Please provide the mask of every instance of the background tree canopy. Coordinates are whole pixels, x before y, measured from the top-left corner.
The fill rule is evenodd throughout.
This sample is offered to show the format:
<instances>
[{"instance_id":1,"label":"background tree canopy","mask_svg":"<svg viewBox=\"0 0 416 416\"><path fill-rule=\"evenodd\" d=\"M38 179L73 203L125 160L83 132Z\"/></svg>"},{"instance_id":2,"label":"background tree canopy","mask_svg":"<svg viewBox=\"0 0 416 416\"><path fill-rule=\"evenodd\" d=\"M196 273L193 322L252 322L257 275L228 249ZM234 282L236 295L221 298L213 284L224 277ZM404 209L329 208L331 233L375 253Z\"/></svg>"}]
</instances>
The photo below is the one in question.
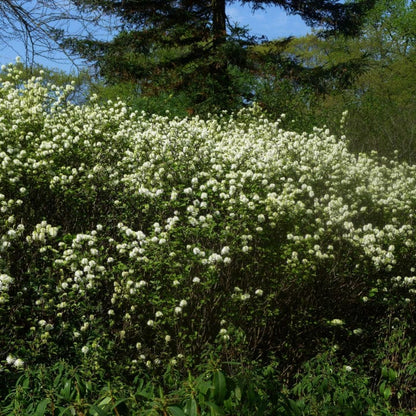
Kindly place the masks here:
<instances>
[{"instance_id":1,"label":"background tree canopy","mask_svg":"<svg viewBox=\"0 0 416 416\"><path fill-rule=\"evenodd\" d=\"M91 39L66 38L65 45L96 65L100 74L107 83L127 82L134 85L138 93L148 97L165 95L185 100L190 112L223 109L233 109L253 99L254 87L259 77L263 76L265 67L260 58L261 70L256 60L261 54L249 54L248 47L259 44L262 40L248 35L247 31L234 25L229 21L226 11L226 5L233 2L224 0L172 1L113 1L75 0L75 4L84 12L99 10L120 20L120 31L114 39L108 42ZM300 15L308 25L321 27L325 36L335 33L343 33L348 36L357 34L367 12L374 6L375 0L365 0L342 3L338 1L241 1L252 5L254 10L269 5L282 6L288 13ZM275 57L281 69L300 70L299 66L287 58L282 64L279 52ZM314 76L322 75L315 71Z\"/></svg>"},{"instance_id":2,"label":"background tree canopy","mask_svg":"<svg viewBox=\"0 0 416 416\"><path fill-rule=\"evenodd\" d=\"M322 120L336 131L340 114L347 109L349 113L346 133L353 149L357 151L370 151L376 149L381 153L390 156L396 150L399 157L414 162L416 154L415 149L415 139L416 131L413 120L416 109L414 103L416 79L416 52L415 48L416 34L416 8L414 3L406 0L380 0L367 16L360 37L331 36L324 39L317 34L291 40L283 53L295 58L311 71L324 71L329 72L331 68L339 68L341 78L325 77L323 87L325 93L313 104L314 120ZM346 69L356 63L355 74ZM339 83L344 75L349 82ZM309 81L310 88L317 84ZM312 104L310 94L308 103Z\"/></svg>"}]
</instances>

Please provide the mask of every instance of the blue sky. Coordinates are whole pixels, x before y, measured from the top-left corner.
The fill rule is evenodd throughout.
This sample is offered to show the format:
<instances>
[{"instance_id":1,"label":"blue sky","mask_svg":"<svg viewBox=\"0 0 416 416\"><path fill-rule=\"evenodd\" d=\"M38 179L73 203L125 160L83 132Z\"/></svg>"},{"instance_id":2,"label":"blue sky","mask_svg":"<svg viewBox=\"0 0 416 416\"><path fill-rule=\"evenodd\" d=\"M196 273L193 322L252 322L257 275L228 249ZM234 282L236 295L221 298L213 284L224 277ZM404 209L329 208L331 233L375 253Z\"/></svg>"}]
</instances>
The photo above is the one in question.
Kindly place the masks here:
<instances>
[{"instance_id":1,"label":"blue sky","mask_svg":"<svg viewBox=\"0 0 416 416\"><path fill-rule=\"evenodd\" d=\"M270 39L274 39L292 35L296 36L300 36L309 32L309 28L305 25L300 17L288 15L280 7L268 7L263 10L257 10L254 14L249 6L242 7L237 1L227 7L227 14L230 19L242 26L247 26L253 35L264 35ZM50 58L35 56L35 62L51 68L56 68L68 71L75 70L75 66L64 54L55 52L48 57ZM7 45L0 43L0 64L6 64L10 62L14 62L17 55L25 57L25 50L23 45L18 40L14 40Z\"/></svg>"},{"instance_id":2,"label":"blue sky","mask_svg":"<svg viewBox=\"0 0 416 416\"><path fill-rule=\"evenodd\" d=\"M310 31L299 16L287 15L283 9L278 7L267 7L263 10L258 10L253 13L251 8L247 6L243 7L237 3L235 3L227 7L227 13L230 18L242 26L248 26L252 34L257 35L265 35L270 39L274 39L292 35L297 36L303 35Z\"/></svg>"}]
</instances>

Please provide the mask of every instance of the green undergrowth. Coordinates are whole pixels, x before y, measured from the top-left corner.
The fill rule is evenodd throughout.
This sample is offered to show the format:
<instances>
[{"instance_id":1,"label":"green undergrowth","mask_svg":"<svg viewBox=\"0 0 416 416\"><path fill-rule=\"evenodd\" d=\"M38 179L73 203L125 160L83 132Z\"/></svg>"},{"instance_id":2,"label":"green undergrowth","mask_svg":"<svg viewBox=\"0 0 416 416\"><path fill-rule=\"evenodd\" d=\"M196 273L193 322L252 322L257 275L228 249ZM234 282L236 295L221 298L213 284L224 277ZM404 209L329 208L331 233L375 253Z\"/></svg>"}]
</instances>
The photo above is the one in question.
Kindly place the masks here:
<instances>
[{"instance_id":1,"label":"green undergrowth","mask_svg":"<svg viewBox=\"0 0 416 416\"><path fill-rule=\"evenodd\" d=\"M262 367L254 363L243 367L240 363L222 363L212 357L199 366L199 372L190 373L185 377L170 366L158 380L144 374L127 381L117 377L108 380L97 375L84 374L80 368L71 367L63 361L48 367L43 365L28 369L20 374L15 384L3 401L1 414L26 415L170 415L174 416L191 415L291 415L412 415L413 411L403 409L400 405L414 401L414 390L412 386L416 370L415 359L416 349L408 350L400 366L391 362L373 370L373 374L364 374L360 368L343 364L333 350L320 354L306 363L296 376L292 386L284 385L278 367L274 364Z\"/></svg>"}]
</instances>

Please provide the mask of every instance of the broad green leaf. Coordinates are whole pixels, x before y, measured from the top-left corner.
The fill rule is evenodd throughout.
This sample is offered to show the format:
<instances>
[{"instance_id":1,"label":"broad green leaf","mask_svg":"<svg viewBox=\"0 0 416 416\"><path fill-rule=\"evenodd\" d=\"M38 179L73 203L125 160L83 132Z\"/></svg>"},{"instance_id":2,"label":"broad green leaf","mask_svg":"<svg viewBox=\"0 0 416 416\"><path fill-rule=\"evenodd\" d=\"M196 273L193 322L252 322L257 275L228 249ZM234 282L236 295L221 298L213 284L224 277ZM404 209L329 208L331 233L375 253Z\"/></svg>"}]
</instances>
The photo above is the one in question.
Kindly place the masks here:
<instances>
[{"instance_id":1,"label":"broad green leaf","mask_svg":"<svg viewBox=\"0 0 416 416\"><path fill-rule=\"evenodd\" d=\"M205 404L209 407L211 416L220 416L224 415L224 411L216 404L212 402L206 401Z\"/></svg>"},{"instance_id":2,"label":"broad green leaf","mask_svg":"<svg viewBox=\"0 0 416 416\"><path fill-rule=\"evenodd\" d=\"M397 372L391 368L390 367L388 374L388 378L390 382L392 382L396 380L397 376Z\"/></svg>"},{"instance_id":3,"label":"broad green leaf","mask_svg":"<svg viewBox=\"0 0 416 416\"><path fill-rule=\"evenodd\" d=\"M214 374L214 396L217 402L217 403L222 404L225 398L226 394L226 380L224 374L219 370L217 370Z\"/></svg>"},{"instance_id":4,"label":"broad green leaf","mask_svg":"<svg viewBox=\"0 0 416 416\"><path fill-rule=\"evenodd\" d=\"M63 388L61 389L60 394L64 399L69 401L71 399L71 395L72 383L70 379L68 380L66 380Z\"/></svg>"},{"instance_id":5,"label":"broad green leaf","mask_svg":"<svg viewBox=\"0 0 416 416\"><path fill-rule=\"evenodd\" d=\"M186 415L191 416L198 416L198 409L196 401L193 397L189 399L188 399L186 403L185 408L184 410Z\"/></svg>"},{"instance_id":6,"label":"broad green leaf","mask_svg":"<svg viewBox=\"0 0 416 416\"><path fill-rule=\"evenodd\" d=\"M33 416L43 416L45 413L49 403L50 403L50 399L48 398L43 400L37 405L35 412Z\"/></svg>"},{"instance_id":7,"label":"broad green leaf","mask_svg":"<svg viewBox=\"0 0 416 416\"><path fill-rule=\"evenodd\" d=\"M169 406L168 409L169 414L172 416L186 416L182 409L176 406Z\"/></svg>"},{"instance_id":8,"label":"broad green leaf","mask_svg":"<svg viewBox=\"0 0 416 416\"><path fill-rule=\"evenodd\" d=\"M392 393L392 391L390 386L386 386L383 392L383 397L384 395L385 400L388 400L390 397Z\"/></svg>"},{"instance_id":9,"label":"broad green leaf","mask_svg":"<svg viewBox=\"0 0 416 416\"><path fill-rule=\"evenodd\" d=\"M108 405L110 403L111 403L112 398L108 396L101 400L101 402L97 405L101 407Z\"/></svg>"},{"instance_id":10,"label":"broad green leaf","mask_svg":"<svg viewBox=\"0 0 416 416\"><path fill-rule=\"evenodd\" d=\"M108 412L95 405L91 405L90 408L89 412L91 416L108 416Z\"/></svg>"},{"instance_id":11,"label":"broad green leaf","mask_svg":"<svg viewBox=\"0 0 416 416\"><path fill-rule=\"evenodd\" d=\"M30 380L28 376L25 376L23 380L22 386L25 390L29 388Z\"/></svg>"}]
</instances>

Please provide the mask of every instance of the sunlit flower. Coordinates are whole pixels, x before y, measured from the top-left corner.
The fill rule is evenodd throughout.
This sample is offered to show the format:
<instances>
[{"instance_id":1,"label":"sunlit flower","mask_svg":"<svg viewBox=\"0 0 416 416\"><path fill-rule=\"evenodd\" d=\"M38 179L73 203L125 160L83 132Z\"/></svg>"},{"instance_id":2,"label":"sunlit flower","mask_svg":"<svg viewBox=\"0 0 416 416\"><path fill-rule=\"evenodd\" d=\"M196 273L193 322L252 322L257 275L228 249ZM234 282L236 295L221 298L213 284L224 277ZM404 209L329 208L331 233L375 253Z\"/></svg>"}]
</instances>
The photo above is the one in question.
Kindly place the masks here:
<instances>
[{"instance_id":1,"label":"sunlit flower","mask_svg":"<svg viewBox=\"0 0 416 416\"><path fill-rule=\"evenodd\" d=\"M18 358L14 361L13 366L16 368L22 368L24 365L24 361L22 359Z\"/></svg>"},{"instance_id":2,"label":"sunlit flower","mask_svg":"<svg viewBox=\"0 0 416 416\"><path fill-rule=\"evenodd\" d=\"M11 355L8 355L6 358L6 360L7 364L11 365L15 363L16 359L16 358Z\"/></svg>"}]
</instances>

